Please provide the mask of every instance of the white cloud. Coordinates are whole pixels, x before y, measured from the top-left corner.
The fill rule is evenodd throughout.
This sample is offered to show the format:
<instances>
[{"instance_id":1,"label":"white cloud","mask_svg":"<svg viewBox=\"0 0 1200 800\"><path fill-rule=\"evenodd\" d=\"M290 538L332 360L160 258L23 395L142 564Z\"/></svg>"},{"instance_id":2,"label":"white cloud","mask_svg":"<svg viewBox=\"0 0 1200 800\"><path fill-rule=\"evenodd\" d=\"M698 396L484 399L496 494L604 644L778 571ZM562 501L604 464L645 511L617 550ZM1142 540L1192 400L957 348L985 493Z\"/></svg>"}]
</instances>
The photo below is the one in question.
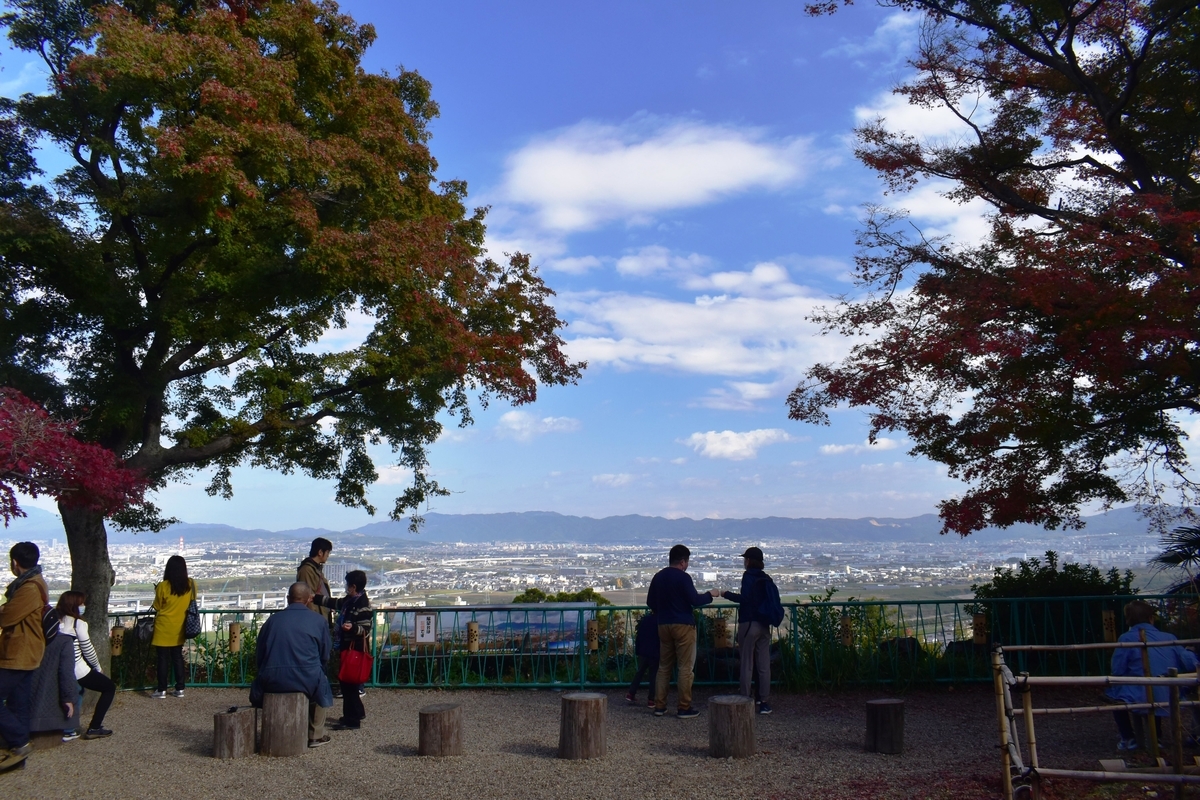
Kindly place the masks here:
<instances>
[{"instance_id":1,"label":"white cloud","mask_svg":"<svg viewBox=\"0 0 1200 800\"><path fill-rule=\"evenodd\" d=\"M897 63L909 54L915 47L922 16L909 12L897 12L886 17L868 38L855 40L842 39L838 45L825 51L822 55L826 57L847 57L861 63L866 56L882 55L889 58L892 63Z\"/></svg>"},{"instance_id":2,"label":"white cloud","mask_svg":"<svg viewBox=\"0 0 1200 800\"><path fill-rule=\"evenodd\" d=\"M706 396L697 401L697 405L708 408L727 410L752 410L758 408L758 402L780 396L795 387L795 381L790 377L768 383L748 381L727 381L724 387L711 389Z\"/></svg>"},{"instance_id":3,"label":"white cloud","mask_svg":"<svg viewBox=\"0 0 1200 800\"><path fill-rule=\"evenodd\" d=\"M509 157L501 196L504 201L532 209L541 229L563 232L586 230L614 220L639 223L660 212L703 205L752 189L780 190L800 182L811 159L809 141L799 138L771 139L760 129L708 124L692 120L666 120L642 116L618 126L585 121L533 141Z\"/></svg>"},{"instance_id":4,"label":"white cloud","mask_svg":"<svg viewBox=\"0 0 1200 800\"><path fill-rule=\"evenodd\" d=\"M47 70L45 66L36 61L27 61L21 65L19 72L7 80L0 81L0 95L7 97L15 97L33 89L34 85L39 81L44 84L47 76ZM44 85L42 94L46 91Z\"/></svg>"},{"instance_id":5,"label":"white cloud","mask_svg":"<svg viewBox=\"0 0 1200 800\"><path fill-rule=\"evenodd\" d=\"M800 295L766 298L703 296L690 302L621 293L562 293L555 304L571 321L571 330L581 333L567 343L571 358L587 360L595 366L609 365L624 369L639 367L674 369L684 372L745 378L777 372L776 380L796 378L814 362L838 360L849 345L838 337L820 336L820 326L807 318L827 300Z\"/></svg>"},{"instance_id":6,"label":"white cloud","mask_svg":"<svg viewBox=\"0 0 1200 800\"><path fill-rule=\"evenodd\" d=\"M900 441L886 437L877 437L875 443L871 444L867 441L861 444L842 444L824 445L819 448L820 454L827 455L858 454L871 452L891 450L899 447Z\"/></svg>"},{"instance_id":7,"label":"white cloud","mask_svg":"<svg viewBox=\"0 0 1200 800\"><path fill-rule=\"evenodd\" d=\"M622 275L644 277L660 274L678 274L689 275L705 269L711 262L707 257L694 253L684 256L674 254L666 247L656 245L644 247L635 252L627 254L619 259L616 264L617 271Z\"/></svg>"},{"instance_id":8,"label":"white cloud","mask_svg":"<svg viewBox=\"0 0 1200 800\"><path fill-rule=\"evenodd\" d=\"M579 420L567 417L547 417L539 418L527 412L513 410L502 415L496 427L497 435L519 441L528 441L537 436L548 433L569 432L578 430L580 426Z\"/></svg>"},{"instance_id":9,"label":"white cloud","mask_svg":"<svg viewBox=\"0 0 1200 800\"><path fill-rule=\"evenodd\" d=\"M789 434L781 429L759 429L745 432L723 431L710 431L703 433L694 433L681 443L691 447L699 454L709 458L735 460L745 460L755 458L759 449L772 444L791 441Z\"/></svg>"},{"instance_id":10,"label":"white cloud","mask_svg":"<svg viewBox=\"0 0 1200 800\"><path fill-rule=\"evenodd\" d=\"M550 270L578 275L583 274L602 265L601 260L594 256L583 256L552 259L545 262L545 267Z\"/></svg>"},{"instance_id":11,"label":"white cloud","mask_svg":"<svg viewBox=\"0 0 1200 800\"><path fill-rule=\"evenodd\" d=\"M600 474L592 476L592 482L597 485L612 488L619 488L631 484L636 478L636 476L628 473L619 473L617 474Z\"/></svg>"},{"instance_id":12,"label":"white cloud","mask_svg":"<svg viewBox=\"0 0 1200 800\"><path fill-rule=\"evenodd\" d=\"M985 201L977 198L964 204L946 197L944 193L953 188L951 183L939 180L923 183L908 193L899 204L908 211L926 238L948 236L955 244L968 245L980 242L987 237L990 230L988 215L995 209Z\"/></svg>"},{"instance_id":13,"label":"white cloud","mask_svg":"<svg viewBox=\"0 0 1200 800\"><path fill-rule=\"evenodd\" d=\"M804 294L803 288L791 282L790 276L786 268L774 262L766 262L755 265L750 271L731 271L692 276L684 284L686 288L699 291L713 291L753 297L772 297Z\"/></svg>"},{"instance_id":14,"label":"white cloud","mask_svg":"<svg viewBox=\"0 0 1200 800\"><path fill-rule=\"evenodd\" d=\"M953 140L966 136L975 137L970 127L951 110L943 106L928 107L911 104L906 96L887 91L878 95L868 104L855 107L854 112L856 122L861 125L882 117L885 129L892 132L908 134L920 140ZM985 95L964 98L957 111L977 124L986 124L992 118L992 105Z\"/></svg>"},{"instance_id":15,"label":"white cloud","mask_svg":"<svg viewBox=\"0 0 1200 800\"><path fill-rule=\"evenodd\" d=\"M412 482L413 473L410 468L391 465L376 469L379 475L378 484L383 485L408 485Z\"/></svg>"}]
</instances>

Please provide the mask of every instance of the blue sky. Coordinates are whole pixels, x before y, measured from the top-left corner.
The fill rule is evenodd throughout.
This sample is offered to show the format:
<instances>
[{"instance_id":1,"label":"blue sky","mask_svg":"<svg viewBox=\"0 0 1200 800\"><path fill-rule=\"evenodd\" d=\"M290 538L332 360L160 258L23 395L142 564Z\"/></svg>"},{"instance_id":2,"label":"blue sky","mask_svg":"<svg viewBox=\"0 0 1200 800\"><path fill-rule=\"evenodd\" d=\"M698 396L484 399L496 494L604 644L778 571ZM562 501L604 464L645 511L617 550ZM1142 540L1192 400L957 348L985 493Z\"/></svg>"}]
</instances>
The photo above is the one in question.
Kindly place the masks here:
<instances>
[{"instance_id":1,"label":"blue sky","mask_svg":"<svg viewBox=\"0 0 1200 800\"><path fill-rule=\"evenodd\" d=\"M579 386L543 390L537 404L517 409L498 404L478 413L472 429L449 428L430 453L434 475L455 493L427 509L445 513L545 510L593 516L636 513L672 516L908 516L928 512L959 488L937 465L911 458L898 434L868 448L863 413L839 410L828 429L789 422L783 400L811 364L845 353L846 341L821 335L806 315L848 291L856 228L864 204L884 202L908 208L925 232L969 239L980 232L980 208L952 204L928 184L903 197L884 198L880 182L852 158L854 125L882 114L890 124L927 136L954 135L946 116L910 108L889 90L905 77L919 30L918 17L872 6L853 7L830 18L808 18L799 2L405 3L356 0L341 8L379 33L367 67L416 69L430 80L442 112L431 143L443 178L467 180L473 203L490 206L489 246L493 252L528 251L555 291L571 356L591 363ZM184 520L276 529L304 525L345 528L372 521L365 513L339 508L328 483L243 469L235 473L233 501L206 497L204 474L162 491L159 504ZM0 83L5 94L40 89L40 78L23 55L6 53ZM384 468L373 497L385 512L407 475Z\"/></svg>"}]
</instances>

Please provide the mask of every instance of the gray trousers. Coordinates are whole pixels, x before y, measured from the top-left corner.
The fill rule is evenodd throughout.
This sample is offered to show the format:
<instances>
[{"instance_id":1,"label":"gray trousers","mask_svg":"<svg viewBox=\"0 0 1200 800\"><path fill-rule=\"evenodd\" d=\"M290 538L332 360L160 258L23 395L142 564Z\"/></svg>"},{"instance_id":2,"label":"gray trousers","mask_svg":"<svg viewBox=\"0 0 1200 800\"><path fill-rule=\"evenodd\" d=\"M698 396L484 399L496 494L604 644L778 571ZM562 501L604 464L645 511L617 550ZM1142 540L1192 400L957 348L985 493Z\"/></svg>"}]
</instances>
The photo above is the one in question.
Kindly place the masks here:
<instances>
[{"instance_id":1,"label":"gray trousers","mask_svg":"<svg viewBox=\"0 0 1200 800\"><path fill-rule=\"evenodd\" d=\"M741 622L738 627L737 636L740 658L740 694L752 698L752 681L757 669L759 700L765 703L769 698L771 678L770 673L770 627L758 622Z\"/></svg>"}]
</instances>

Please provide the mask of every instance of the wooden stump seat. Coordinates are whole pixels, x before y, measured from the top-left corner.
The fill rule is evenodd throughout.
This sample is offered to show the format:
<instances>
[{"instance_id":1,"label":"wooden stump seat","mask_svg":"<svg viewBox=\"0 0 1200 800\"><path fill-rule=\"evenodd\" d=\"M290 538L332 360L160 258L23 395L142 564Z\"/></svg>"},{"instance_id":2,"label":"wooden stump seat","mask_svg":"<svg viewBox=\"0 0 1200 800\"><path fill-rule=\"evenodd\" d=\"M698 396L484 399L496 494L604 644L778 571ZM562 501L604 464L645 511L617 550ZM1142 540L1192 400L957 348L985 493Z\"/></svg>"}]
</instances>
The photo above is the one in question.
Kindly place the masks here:
<instances>
[{"instance_id":1,"label":"wooden stump seat","mask_svg":"<svg viewBox=\"0 0 1200 800\"><path fill-rule=\"evenodd\" d=\"M307 751L309 708L309 699L304 693L268 693L264 695L262 713L262 733L260 751L263 756L288 757L300 755Z\"/></svg>"},{"instance_id":2,"label":"wooden stump seat","mask_svg":"<svg viewBox=\"0 0 1200 800\"><path fill-rule=\"evenodd\" d=\"M426 706L419 710L419 756L461 756L464 752L463 743L463 714L462 705L455 703L445 703Z\"/></svg>"},{"instance_id":3,"label":"wooden stump seat","mask_svg":"<svg viewBox=\"0 0 1200 800\"><path fill-rule=\"evenodd\" d=\"M904 701L900 699L881 699L867 701L866 706L867 724L865 749L869 752L875 752L887 754L901 754L903 750L904 710Z\"/></svg>"},{"instance_id":4,"label":"wooden stump seat","mask_svg":"<svg viewBox=\"0 0 1200 800\"><path fill-rule=\"evenodd\" d=\"M589 692L571 692L562 694L558 757L565 759L587 759L604 757L606 753L606 726L607 696L601 693Z\"/></svg>"},{"instance_id":5,"label":"wooden stump seat","mask_svg":"<svg viewBox=\"0 0 1200 800\"><path fill-rule=\"evenodd\" d=\"M709 723L709 755L715 758L745 758L753 756L756 751L756 739L754 725L755 706L751 698L741 695L719 695L710 698L708 707Z\"/></svg>"},{"instance_id":6,"label":"wooden stump seat","mask_svg":"<svg viewBox=\"0 0 1200 800\"><path fill-rule=\"evenodd\" d=\"M256 724L256 711L252 708L239 708L214 714L214 727L213 756L218 759L237 759L255 754Z\"/></svg>"}]
</instances>

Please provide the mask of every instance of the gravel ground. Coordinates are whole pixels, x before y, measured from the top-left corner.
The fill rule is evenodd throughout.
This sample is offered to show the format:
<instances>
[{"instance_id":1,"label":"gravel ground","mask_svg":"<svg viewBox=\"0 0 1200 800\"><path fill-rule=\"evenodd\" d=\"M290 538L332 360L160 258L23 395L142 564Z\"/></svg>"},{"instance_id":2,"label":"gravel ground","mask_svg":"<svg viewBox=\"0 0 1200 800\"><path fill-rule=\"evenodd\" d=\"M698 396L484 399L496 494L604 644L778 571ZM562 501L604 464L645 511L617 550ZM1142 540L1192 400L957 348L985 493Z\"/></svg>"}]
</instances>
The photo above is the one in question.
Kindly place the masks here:
<instances>
[{"instance_id":1,"label":"gravel ground","mask_svg":"<svg viewBox=\"0 0 1200 800\"><path fill-rule=\"evenodd\" d=\"M297 758L220 761L211 758L212 713L246 701L246 690L188 689L185 699L151 700L145 693L120 693L106 722L117 734L105 740L71 742L32 754L26 769L0 775L0 796L16 798L353 798L522 798L827 798L995 798L1000 792L994 698L989 685L909 690L906 699L905 753L899 757L864 753L865 700L889 695L881 690L774 696L774 715L757 719L759 755L745 760L714 760L707 756L706 692L697 692L698 719L654 718L645 705L627 706L621 692L609 692L608 758L574 763L555 759L560 701L556 691L528 690L447 692L369 689L365 700L368 717L360 731L333 732L334 742ZM1097 758L1117 758L1115 726L1106 715L1040 718L1038 729L1039 751L1044 766L1097 769ZM418 708L447 700L464 704L466 756L436 760L417 756ZM1145 797L1140 786L1126 790L1060 783L1048 793L1053 797ZM1096 703L1096 693L1077 691L1037 695L1036 705L1082 705Z\"/></svg>"}]
</instances>

